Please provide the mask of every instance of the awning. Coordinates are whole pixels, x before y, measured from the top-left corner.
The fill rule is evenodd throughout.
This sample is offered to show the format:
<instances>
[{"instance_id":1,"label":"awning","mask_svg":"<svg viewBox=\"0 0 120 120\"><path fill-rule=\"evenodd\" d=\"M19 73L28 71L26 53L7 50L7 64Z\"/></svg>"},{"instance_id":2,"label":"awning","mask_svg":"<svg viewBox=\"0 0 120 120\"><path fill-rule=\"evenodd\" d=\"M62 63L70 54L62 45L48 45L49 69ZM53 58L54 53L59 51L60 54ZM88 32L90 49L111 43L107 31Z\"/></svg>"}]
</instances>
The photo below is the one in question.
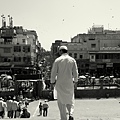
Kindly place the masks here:
<instances>
[{"instance_id":1,"label":"awning","mask_svg":"<svg viewBox=\"0 0 120 120\"><path fill-rule=\"evenodd\" d=\"M27 79L25 80L17 80L18 82L22 82L26 81L31 82L41 81L43 81L38 79L36 80L31 80Z\"/></svg>"}]
</instances>

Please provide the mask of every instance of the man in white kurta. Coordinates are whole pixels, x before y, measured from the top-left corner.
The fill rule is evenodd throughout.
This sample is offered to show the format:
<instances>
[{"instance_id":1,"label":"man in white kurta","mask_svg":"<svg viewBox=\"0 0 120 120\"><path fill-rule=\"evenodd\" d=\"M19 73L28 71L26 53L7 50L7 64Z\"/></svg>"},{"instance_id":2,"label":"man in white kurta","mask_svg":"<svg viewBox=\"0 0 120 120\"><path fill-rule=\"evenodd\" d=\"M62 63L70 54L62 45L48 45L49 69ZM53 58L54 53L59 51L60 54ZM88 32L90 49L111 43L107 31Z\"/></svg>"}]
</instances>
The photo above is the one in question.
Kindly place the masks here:
<instances>
[{"instance_id":1,"label":"man in white kurta","mask_svg":"<svg viewBox=\"0 0 120 120\"><path fill-rule=\"evenodd\" d=\"M66 108L68 109L69 115L69 120L73 120L73 116L72 116L74 108L73 109L74 105L74 87L76 84L78 80L78 70L76 62L74 58L70 57L67 53L67 51L68 51L66 46L62 46L59 48L61 56L56 59L53 65L53 67L51 73L51 86L53 89L53 85L55 82L55 86L57 91L57 97L58 105L60 112L61 120L67 120Z\"/></svg>"}]
</instances>

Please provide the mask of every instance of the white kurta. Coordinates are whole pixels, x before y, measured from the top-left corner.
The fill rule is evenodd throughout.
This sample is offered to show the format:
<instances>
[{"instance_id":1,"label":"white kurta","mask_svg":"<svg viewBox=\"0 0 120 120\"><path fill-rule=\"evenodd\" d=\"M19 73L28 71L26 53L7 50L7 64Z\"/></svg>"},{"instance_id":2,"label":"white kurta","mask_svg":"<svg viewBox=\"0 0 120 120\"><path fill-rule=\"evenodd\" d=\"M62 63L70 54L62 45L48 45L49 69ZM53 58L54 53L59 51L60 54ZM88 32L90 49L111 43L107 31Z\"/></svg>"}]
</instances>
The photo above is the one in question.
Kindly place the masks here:
<instances>
[{"instance_id":1,"label":"white kurta","mask_svg":"<svg viewBox=\"0 0 120 120\"><path fill-rule=\"evenodd\" d=\"M74 96L74 86L73 81L77 82L78 80L78 72L77 65L75 59L71 57L68 54L64 53L66 54L62 54L59 58L58 57L55 61L53 65L53 67L51 73L51 83L54 83L56 80L56 87L55 85L57 92L57 100L63 104L73 104Z\"/></svg>"}]
</instances>

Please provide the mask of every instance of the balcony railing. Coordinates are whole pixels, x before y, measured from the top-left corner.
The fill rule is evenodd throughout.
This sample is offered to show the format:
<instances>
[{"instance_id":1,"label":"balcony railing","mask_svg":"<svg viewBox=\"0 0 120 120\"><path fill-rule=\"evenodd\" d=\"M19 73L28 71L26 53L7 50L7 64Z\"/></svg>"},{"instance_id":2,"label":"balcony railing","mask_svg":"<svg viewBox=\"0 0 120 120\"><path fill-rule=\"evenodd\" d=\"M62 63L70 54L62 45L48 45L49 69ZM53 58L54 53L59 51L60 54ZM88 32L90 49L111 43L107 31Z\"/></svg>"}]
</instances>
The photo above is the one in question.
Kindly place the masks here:
<instances>
[{"instance_id":1,"label":"balcony railing","mask_svg":"<svg viewBox=\"0 0 120 120\"><path fill-rule=\"evenodd\" d=\"M120 78L113 78L106 77L102 78L91 78L87 79L89 78L83 78L85 79L81 78L79 79L77 85L77 89L119 89L120 87Z\"/></svg>"}]
</instances>

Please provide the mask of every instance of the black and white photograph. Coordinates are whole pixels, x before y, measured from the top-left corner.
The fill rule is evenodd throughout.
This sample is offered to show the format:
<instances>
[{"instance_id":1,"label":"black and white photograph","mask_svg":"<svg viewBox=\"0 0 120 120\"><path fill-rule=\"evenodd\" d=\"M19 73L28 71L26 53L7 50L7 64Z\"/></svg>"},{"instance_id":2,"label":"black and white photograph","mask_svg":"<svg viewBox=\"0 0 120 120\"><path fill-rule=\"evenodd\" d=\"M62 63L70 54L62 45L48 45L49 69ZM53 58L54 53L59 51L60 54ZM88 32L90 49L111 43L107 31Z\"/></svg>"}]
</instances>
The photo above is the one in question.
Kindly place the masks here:
<instances>
[{"instance_id":1,"label":"black and white photograph","mask_svg":"<svg viewBox=\"0 0 120 120\"><path fill-rule=\"evenodd\" d=\"M120 1L118 0L0 0L0 119L3 120L77 120L120 120Z\"/></svg>"}]
</instances>

